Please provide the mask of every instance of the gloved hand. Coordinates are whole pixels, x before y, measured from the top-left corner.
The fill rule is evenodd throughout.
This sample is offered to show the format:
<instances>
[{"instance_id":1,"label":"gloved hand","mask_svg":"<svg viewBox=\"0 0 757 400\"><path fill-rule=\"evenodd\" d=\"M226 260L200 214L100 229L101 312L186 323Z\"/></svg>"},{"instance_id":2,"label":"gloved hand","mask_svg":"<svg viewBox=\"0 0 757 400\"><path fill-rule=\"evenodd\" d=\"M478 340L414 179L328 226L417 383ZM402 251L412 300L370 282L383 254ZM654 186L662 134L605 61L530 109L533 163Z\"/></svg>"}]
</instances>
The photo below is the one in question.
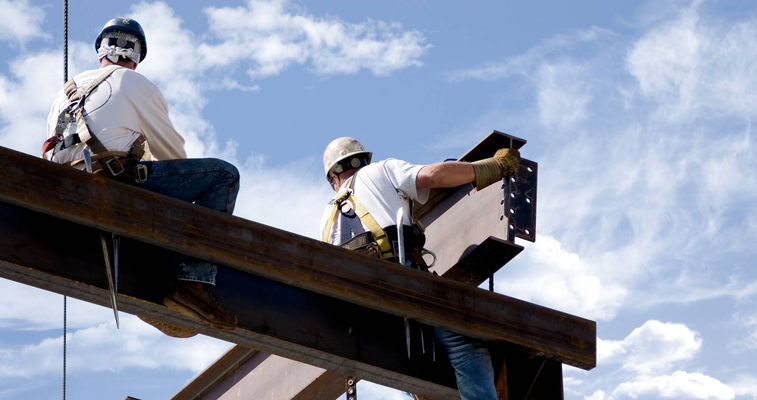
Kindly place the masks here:
<instances>
[{"instance_id":1,"label":"gloved hand","mask_svg":"<svg viewBox=\"0 0 757 400\"><path fill-rule=\"evenodd\" d=\"M480 190L495 182L500 181L503 177L515 175L518 170L520 162L520 156L518 150L511 148L503 148L496 151L493 157L473 162L475 177L475 187Z\"/></svg>"}]
</instances>

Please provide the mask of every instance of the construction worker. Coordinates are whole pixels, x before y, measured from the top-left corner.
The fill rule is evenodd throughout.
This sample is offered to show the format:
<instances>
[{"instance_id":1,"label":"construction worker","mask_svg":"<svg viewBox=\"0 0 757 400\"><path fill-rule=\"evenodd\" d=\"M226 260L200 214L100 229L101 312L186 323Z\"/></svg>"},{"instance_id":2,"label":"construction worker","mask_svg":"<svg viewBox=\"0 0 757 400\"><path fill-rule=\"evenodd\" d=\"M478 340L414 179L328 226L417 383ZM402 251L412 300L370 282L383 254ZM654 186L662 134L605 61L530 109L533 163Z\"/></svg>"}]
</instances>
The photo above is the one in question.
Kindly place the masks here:
<instances>
[{"instance_id":1,"label":"construction worker","mask_svg":"<svg viewBox=\"0 0 757 400\"><path fill-rule=\"evenodd\" d=\"M239 172L233 165L218 159L187 159L182 136L177 132L169 118L167 104L161 92L149 79L134 70L145 59L147 52L146 39L142 28L137 21L127 18L114 18L106 23L94 42L100 67L80 73L67 83L54 100L48 119L48 139L43 146L43 158L50 154L52 161L103 175L155 192L230 214L234 208L239 186ZM178 267L177 280L165 298L164 303L167 307L204 323L222 329L234 329L237 322L236 315L219 304L212 291L218 266L196 259L186 258Z\"/></svg>"},{"instance_id":2,"label":"construction worker","mask_svg":"<svg viewBox=\"0 0 757 400\"><path fill-rule=\"evenodd\" d=\"M337 193L326 207L321 222L322 239L327 242L381 258L397 261L397 212L402 209L402 224L404 248L409 260L404 264L423 269L425 265L420 252L425 239L411 217L411 201L423 203L428 199L430 189L457 186L473 182L479 190L514 173L519 163L519 155L516 149L501 149L491 158L471 163L465 162L446 162L427 165L413 165L399 159L390 159L371 163L372 153L365 150L361 143L350 137L341 137L332 141L325 149L323 160L327 180ZM497 399L493 369L489 352L482 342L438 328L433 331L436 338L446 349L456 375L458 390L463 400L474 400Z\"/></svg>"}]
</instances>

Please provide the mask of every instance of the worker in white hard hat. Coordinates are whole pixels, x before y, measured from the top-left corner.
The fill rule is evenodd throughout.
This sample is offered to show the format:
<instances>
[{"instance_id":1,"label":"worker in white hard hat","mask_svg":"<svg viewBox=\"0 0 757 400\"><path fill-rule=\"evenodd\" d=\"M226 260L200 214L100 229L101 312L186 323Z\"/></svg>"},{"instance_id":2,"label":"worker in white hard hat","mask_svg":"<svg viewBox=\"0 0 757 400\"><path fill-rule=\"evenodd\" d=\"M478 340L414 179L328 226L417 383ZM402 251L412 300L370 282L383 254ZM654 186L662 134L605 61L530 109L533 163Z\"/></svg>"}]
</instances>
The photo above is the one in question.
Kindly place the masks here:
<instances>
[{"instance_id":1,"label":"worker in white hard hat","mask_svg":"<svg viewBox=\"0 0 757 400\"><path fill-rule=\"evenodd\" d=\"M177 132L169 118L167 103L159 89L148 79L134 70L147 56L147 45L144 31L138 22L129 18L114 18L106 23L94 43L100 67L80 73L68 82L54 100L48 119L48 139L43 145L42 154L53 161L96 173L146 189L226 213L232 213L239 187L239 172L233 165L218 159L187 159L183 137ZM217 328L234 330L237 320L234 313L220 305L213 293L218 266L198 259L187 258L178 264L177 280L172 288L168 288L164 302L166 306L184 315ZM189 336L194 333L175 328L164 332L178 336Z\"/></svg>"},{"instance_id":2,"label":"worker in white hard hat","mask_svg":"<svg viewBox=\"0 0 757 400\"><path fill-rule=\"evenodd\" d=\"M476 188L481 189L516 172L520 161L519 153L514 149L500 149L490 158L470 163L455 161L424 165L414 165L398 159L388 159L371 163L372 153L366 150L360 142L351 137L341 137L334 140L326 147L323 157L325 177L337 193L325 208L321 221L322 241L392 261L398 261L396 245L398 235L397 221L398 210L403 209L402 232L405 254L409 255L406 265L425 270L425 265L420 251L426 238L411 217L411 201L423 203L428 199L430 188L454 187L473 182ZM462 400L478 400L497 399L491 358L487 347L480 341L437 328L434 332L435 337L445 348L455 372L459 392Z\"/></svg>"}]
</instances>

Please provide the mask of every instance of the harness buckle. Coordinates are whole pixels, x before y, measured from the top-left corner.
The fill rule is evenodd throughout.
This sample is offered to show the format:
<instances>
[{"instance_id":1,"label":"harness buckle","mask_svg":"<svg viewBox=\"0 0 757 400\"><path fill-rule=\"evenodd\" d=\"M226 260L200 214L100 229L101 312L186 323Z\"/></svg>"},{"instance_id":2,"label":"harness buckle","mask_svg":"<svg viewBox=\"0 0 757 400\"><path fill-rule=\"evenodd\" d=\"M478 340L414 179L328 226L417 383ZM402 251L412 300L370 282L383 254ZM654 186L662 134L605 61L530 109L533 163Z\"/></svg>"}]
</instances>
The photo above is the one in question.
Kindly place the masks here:
<instances>
[{"instance_id":1,"label":"harness buckle","mask_svg":"<svg viewBox=\"0 0 757 400\"><path fill-rule=\"evenodd\" d=\"M125 168L123 164L118 157L114 157L105 161L105 165L109 171L112 176L115 177L120 175L125 172ZM119 170L115 171L114 170L112 164L113 164L116 163L117 165Z\"/></svg>"},{"instance_id":2,"label":"harness buckle","mask_svg":"<svg viewBox=\"0 0 757 400\"><path fill-rule=\"evenodd\" d=\"M147 167L146 165L142 164L137 164L135 168L136 174L135 178L135 182L141 184L147 181L148 172Z\"/></svg>"},{"instance_id":3,"label":"harness buckle","mask_svg":"<svg viewBox=\"0 0 757 400\"><path fill-rule=\"evenodd\" d=\"M333 204L337 204L340 205L345 201L346 201L349 196L352 195L353 191L351 188L346 188L341 190L334 196L332 200Z\"/></svg>"}]
</instances>

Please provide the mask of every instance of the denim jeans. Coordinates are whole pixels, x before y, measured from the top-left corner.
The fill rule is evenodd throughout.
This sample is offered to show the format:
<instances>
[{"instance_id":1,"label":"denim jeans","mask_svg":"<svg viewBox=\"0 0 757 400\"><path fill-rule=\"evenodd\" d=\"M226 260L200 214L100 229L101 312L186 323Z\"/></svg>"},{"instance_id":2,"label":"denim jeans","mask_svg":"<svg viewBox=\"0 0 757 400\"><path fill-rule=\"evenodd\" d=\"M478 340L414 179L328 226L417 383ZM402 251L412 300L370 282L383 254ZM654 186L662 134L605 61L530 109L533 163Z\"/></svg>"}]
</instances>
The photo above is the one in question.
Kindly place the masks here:
<instances>
[{"instance_id":1,"label":"denim jeans","mask_svg":"<svg viewBox=\"0 0 757 400\"><path fill-rule=\"evenodd\" d=\"M211 158L202 159L179 159L159 161L146 161L140 162L148 167L148 174L147 181L137 186L148 190L229 214L233 212L239 187L239 173L236 167L229 163L219 159ZM178 280L191 281L214 284L217 270L217 266L202 260L188 258L179 265Z\"/></svg>"},{"instance_id":2,"label":"denim jeans","mask_svg":"<svg viewBox=\"0 0 757 400\"><path fill-rule=\"evenodd\" d=\"M454 369L459 393L462 400L497 400L498 398L495 386L493 368L489 351L483 342L470 338L439 328L435 328L434 332L438 341L446 348L451 365Z\"/></svg>"}]
</instances>

